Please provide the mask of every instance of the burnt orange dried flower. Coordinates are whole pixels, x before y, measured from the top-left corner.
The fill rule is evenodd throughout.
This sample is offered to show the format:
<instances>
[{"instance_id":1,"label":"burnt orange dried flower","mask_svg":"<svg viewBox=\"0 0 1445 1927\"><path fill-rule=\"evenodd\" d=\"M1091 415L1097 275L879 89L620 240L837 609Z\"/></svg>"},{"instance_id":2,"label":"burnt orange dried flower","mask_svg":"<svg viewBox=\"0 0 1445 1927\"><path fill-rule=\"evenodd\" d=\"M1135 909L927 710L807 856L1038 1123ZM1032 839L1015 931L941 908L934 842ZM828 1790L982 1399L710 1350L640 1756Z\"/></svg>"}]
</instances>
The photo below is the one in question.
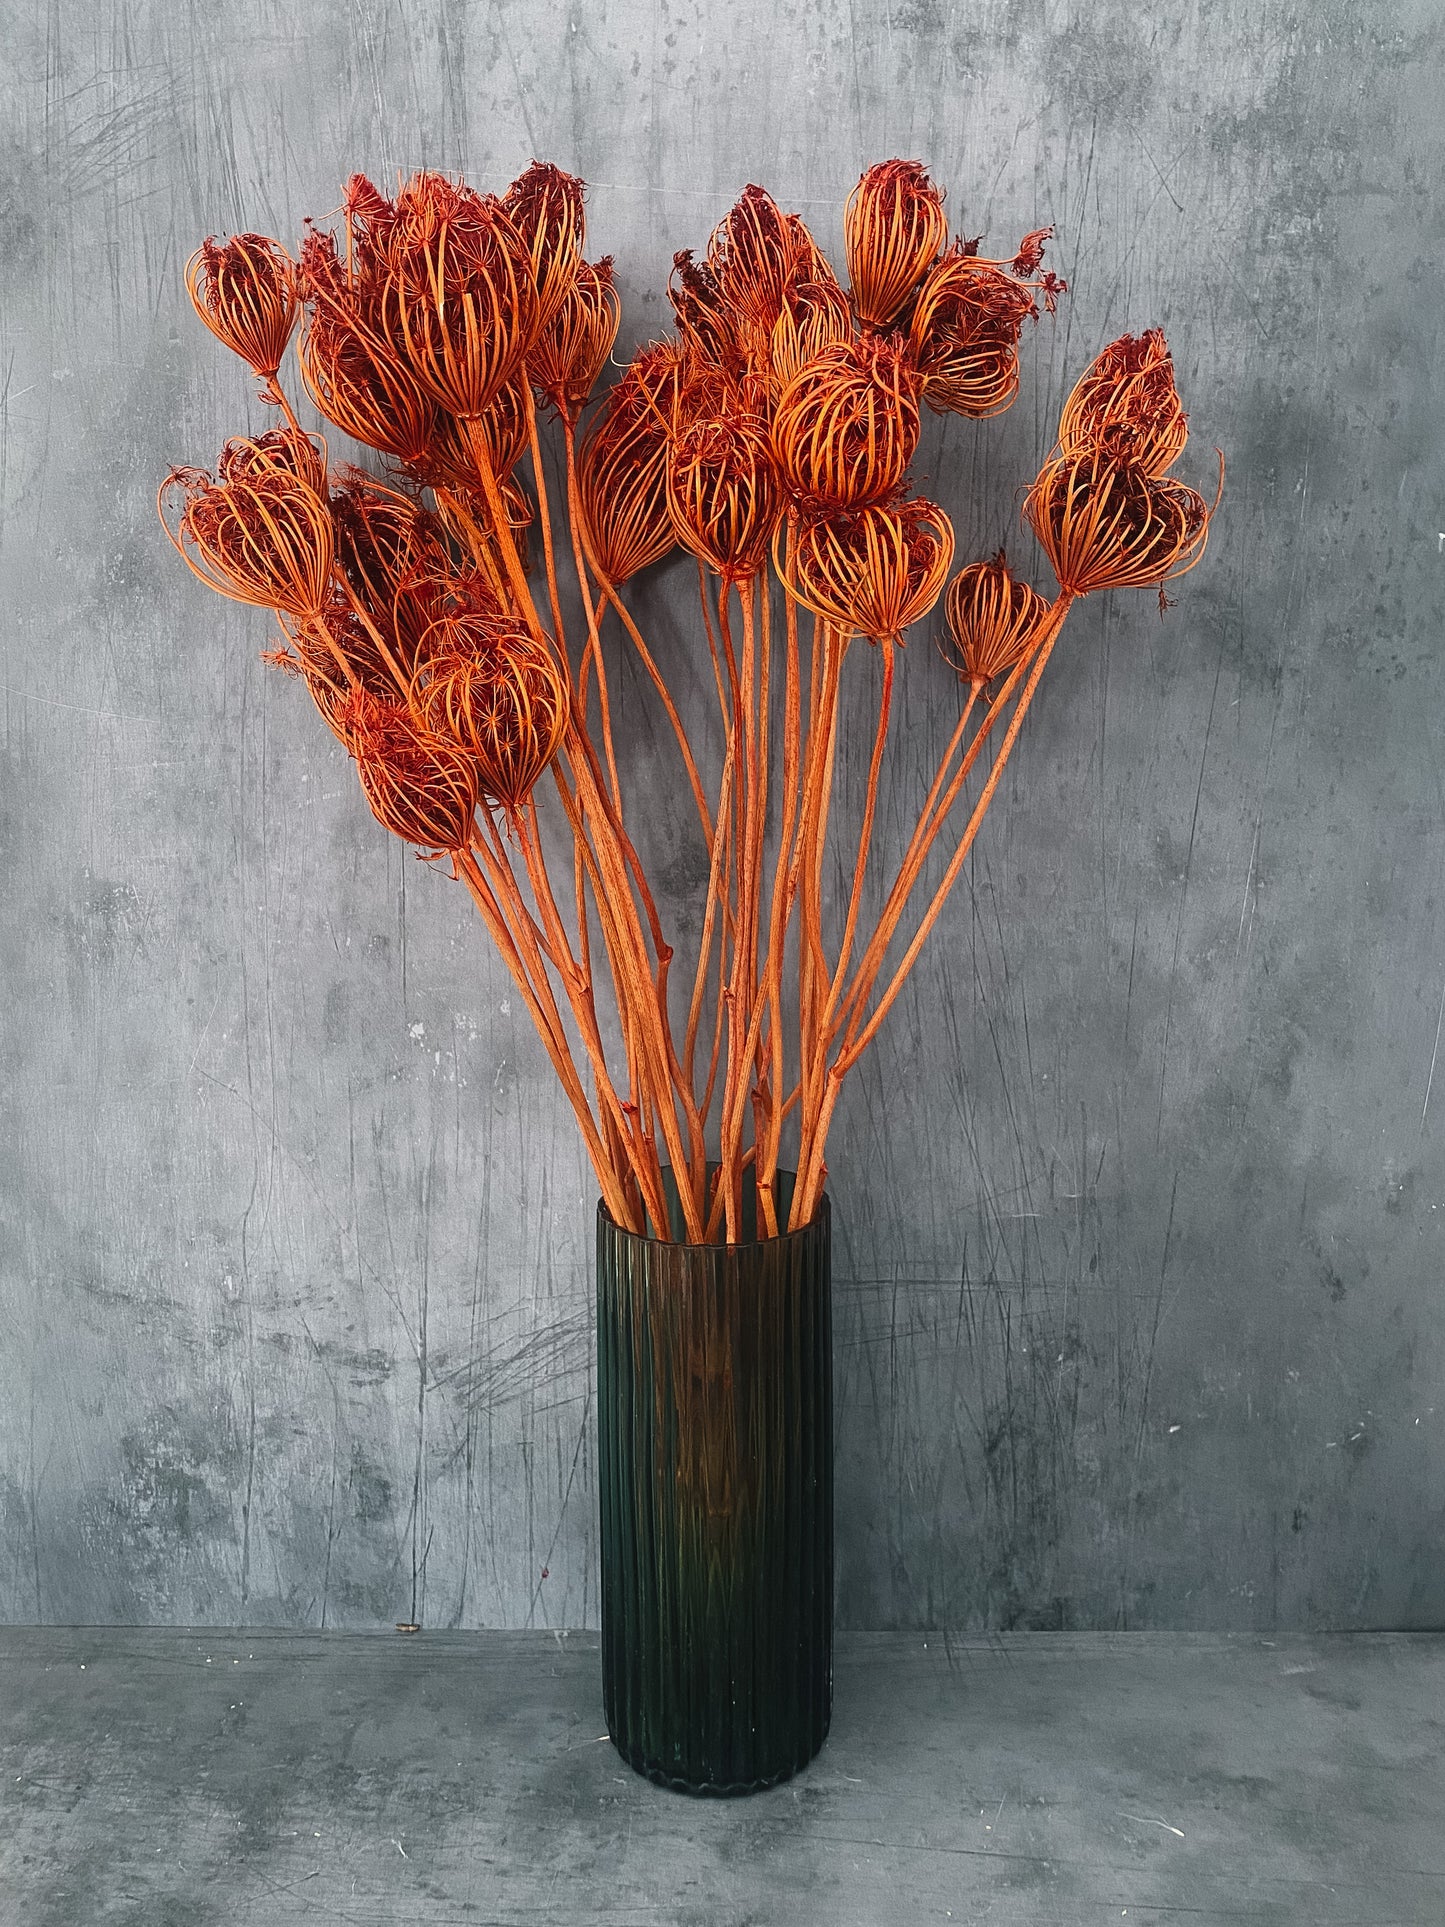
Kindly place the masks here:
<instances>
[{"instance_id":1,"label":"burnt orange dried flower","mask_svg":"<svg viewBox=\"0 0 1445 1927\"><path fill-rule=\"evenodd\" d=\"M692 353L718 366L734 370L740 369L744 357L738 337L739 314L734 310L710 262L698 262L690 248L676 252L667 293L683 340Z\"/></svg>"},{"instance_id":2,"label":"burnt orange dried flower","mask_svg":"<svg viewBox=\"0 0 1445 1927\"><path fill-rule=\"evenodd\" d=\"M1187 445L1187 417L1175 385L1172 359L1162 330L1152 329L1137 337L1126 335L1109 344L1090 365L1069 396L1061 417L1059 441L1063 454L1081 454L1094 445L1104 444L1116 460L1130 462L1151 478L1162 477Z\"/></svg>"},{"instance_id":3,"label":"burnt orange dried flower","mask_svg":"<svg viewBox=\"0 0 1445 1927\"><path fill-rule=\"evenodd\" d=\"M947 243L948 230L942 195L919 161L895 159L870 166L849 197L844 214L845 244L854 309L862 323L884 329L898 318L927 271Z\"/></svg>"},{"instance_id":4,"label":"burnt orange dried flower","mask_svg":"<svg viewBox=\"0 0 1445 1927\"><path fill-rule=\"evenodd\" d=\"M711 236L707 253L707 269L726 304L765 340L783 309L788 291L803 282L831 272L806 225L798 216L783 213L766 189L751 183Z\"/></svg>"},{"instance_id":5,"label":"burnt orange dried flower","mask_svg":"<svg viewBox=\"0 0 1445 1927\"><path fill-rule=\"evenodd\" d=\"M968 564L948 585L945 607L954 650L943 647L944 658L978 691L1021 661L1048 611L1048 601L1010 573L1001 549L995 559Z\"/></svg>"},{"instance_id":6,"label":"burnt orange dried flower","mask_svg":"<svg viewBox=\"0 0 1445 1927\"><path fill-rule=\"evenodd\" d=\"M437 647L429 650L412 689L412 707L428 731L458 743L476 758L483 791L511 814L520 809L560 746L567 725L568 699L565 680L552 652L536 640L519 618L464 615L445 620Z\"/></svg>"},{"instance_id":7,"label":"burnt orange dried flower","mask_svg":"<svg viewBox=\"0 0 1445 1927\"><path fill-rule=\"evenodd\" d=\"M570 290L530 351L526 366L533 386L574 427L614 344L620 322L620 301L614 286L611 257L595 264L580 262Z\"/></svg>"},{"instance_id":8,"label":"burnt orange dried flower","mask_svg":"<svg viewBox=\"0 0 1445 1927\"><path fill-rule=\"evenodd\" d=\"M324 496L325 456L310 440L288 429L253 438L232 438L221 453L216 481L198 469L176 469L162 485L159 501L163 520L178 551L200 579L227 597L301 618L316 617L331 601L334 560L333 524ZM174 530L167 514L178 496L184 504Z\"/></svg>"},{"instance_id":9,"label":"burnt orange dried flower","mask_svg":"<svg viewBox=\"0 0 1445 1927\"><path fill-rule=\"evenodd\" d=\"M957 244L929 270L908 322L909 352L921 378L922 397L933 410L983 418L1001 412L1014 399L1019 379L1016 346L1024 320L1036 314L1034 293L994 262L977 259Z\"/></svg>"},{"instance_id":10,"label":"burnt orange dried flower","mask_svg":"<svg viewBox=\"0 0 1445 1927\"><path fill-rule=\"evenodd\" d=\"M779 396L773 423L774 447L786 485L807 502L840 509L885 501L900 489L919 436L918 376L894 344L877 336L837 343L822 350L800 369Z\"/></svg>"},{"instance_id":11,"label":"burnt orange dried flower","mask_svg":"<svg viewBox=\"0 0 1445 1927\"><path fill-rule=\"evenodd\" d=\"M336 555L343 577L383 635L394 661L406 675L414 669L421 637L441 610L430 607L420 619L416 608L416 584L446 582L451 566L433 515L411 498L353 469L344 475L341 487L332 491L331 509L336 531ZM366 673L375 658L389 683L395 681L374 640L348 608L350 639L339 643L349 658L359 649L362 680L376 687L375 672ZM392 697L405 696L406 688L392 688Z\"/></svg>"},{"instance_id":12,"label":"burnt orange dried flower","mask_svg":"<svg viewBox=\"0 0 1445 1927\"><path fill-rule=\"evenodd\" d=\"M357 688L335 707L337 732L355 757L362 790L375 817L394 834L424 850L452 852L465 848L471 839L480 783L476 761L461 748L421 729L402 703L382 701L365 689Z\"/></svg>"},{"instance_id":13,"label":"burnt orange dried flower","mask_svg":"<svg viewBox=\"0 0 1445 1927\"><path fill-rule=\"evenodd\" d=\"M781 391L805 365L826 348L853 340L852 316L846 295L829 271L825 275L791 286L785 293L782 309L773 327L770 342L771 369L775 388Z\"/></svg>"},{"instance_id":14,"label":"burnt orange dried flower","mask_svg":"<svg viewBox=\"0 0 1445 1927\"><path fill-rule=\"evenodd\" d=\"M256 377L270 383L279 370L300 311L294 263L284 249L272 238L247 232L220 243L209 237L187 262L184 281L197 314L217 339L248 363Z\"/></svg>"},{"instance_id":15,"label":"burnt orange dried flower","mask_svg":"<svg viewBox=\"0 0 1445 1927\"><path fill-rule=\"evenodd\" d=\"M1157 586L1193 567L1204 551L1212 511L1201 495L1173 479L1151 479L1137 464L1117 462L1099 450L1058 457L1044 466L1024 501L1024 513L1044 548L1061 587L1079 595L1102 589Z\"/></svg>"},{"instance_id":16,"label":"burnt orange dried flower","mask_svg":"<svg viewBox=\"0 0 1445 1927\"><path fill-rule=\"evenodd\" d=\"M298 279L307 309L307 323L300 343L299 358L304 384L319 410L352 437L411 466L424 460L440 411L409 369L401 343L387 339L373 249L355 247L350 271L339 261L333 236L311 231L303 243Z\"/></svg>"},{"instance_id":17,"label":"burnt orange dried flower","mask_svg":"<svg viewBox=\"0 0 1445 1927\"><path fill-rule=\"evenodd\" d=\"M549 325L570 292L581 260L584 237L584 182L553 165L534 161L502 197L501 204L528 249L536 298L536 329L539 333Z\"/></svg>"},{"instance_id":18,"label":"burnt orange dried flower","mask_svg":"<svg viewBox=\"0 0 1445 1927\"><path fill-rule=\"evenodd\" d=\"M670 446L667 465L667 502L677 536L683 545L726 579L741 580L751 577L763 566L782 507L782 496L766 432L760 423L743 419L712 418L695 422Z\"/></svg>"},{"instance_id":19,"label":"burnt orange dried flower","mask_svg":"<svg viewBox=\"0 0 1445 1927\"><path fill-rule=\"evenodd\" d=\"M579 499L594 561L615 586L673 549L676 539L667 503L668 445L685 371L677 342L660 342L640 349L606 400L583 441L578 468Z\"/></svg>"},{"instance_id":20,"label":"burnt orange dried flower","mask_svg":"<svg viewBox=\"0 0 1445 1927\"><path fill-rule=\"evenodd\" d=\"M781 532L774 546L774 564L794 598L818 616L874 639L895 638L932 608L945 583L953 555L954 541L950 520L938 505L918 497L893 506L874 505L802 520L797 526L790 558L784 558Z\"/></svg>"},{"instance_id":21,"label":"burnt orange dried flower","mask_svg":"<svg viewBox=\"0 0 1445 1927\"><path fill-rule=\"evenodd\" d=\"M385 277L381 307L387 337L402 342L410 368L425 391L443 408L465 420L477 419L519 366L538 330L539 308L529 247L497 197L480 195L434 172L414 174L398 194L384 242Z\"/></svg>"}]
</instances>

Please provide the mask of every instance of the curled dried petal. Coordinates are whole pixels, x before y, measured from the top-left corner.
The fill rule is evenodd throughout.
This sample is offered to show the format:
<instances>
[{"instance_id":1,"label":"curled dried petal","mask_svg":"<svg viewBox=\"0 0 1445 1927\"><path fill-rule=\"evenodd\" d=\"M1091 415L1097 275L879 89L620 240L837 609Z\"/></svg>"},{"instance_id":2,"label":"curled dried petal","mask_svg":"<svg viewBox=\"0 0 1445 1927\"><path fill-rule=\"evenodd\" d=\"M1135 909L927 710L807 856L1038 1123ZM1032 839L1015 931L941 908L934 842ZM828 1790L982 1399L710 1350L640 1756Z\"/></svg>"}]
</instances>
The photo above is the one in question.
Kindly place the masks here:
<instances>
[{"instance_id":1,"label":"curled dried petal","mask_svg":"<svg viewBox=\"0 0 1445 1927\"><path fill-rule=\"evenodd\" d=\"M954 412L980 419L1001 412L1013 400L1018 384L1017 342L1024 320L1036 314L1034 293L993 262L981 260L956 245L929 270L909 319L908 340L910 355L921 379L923 399L937 412Z\"/></svg>"}]
</instances>

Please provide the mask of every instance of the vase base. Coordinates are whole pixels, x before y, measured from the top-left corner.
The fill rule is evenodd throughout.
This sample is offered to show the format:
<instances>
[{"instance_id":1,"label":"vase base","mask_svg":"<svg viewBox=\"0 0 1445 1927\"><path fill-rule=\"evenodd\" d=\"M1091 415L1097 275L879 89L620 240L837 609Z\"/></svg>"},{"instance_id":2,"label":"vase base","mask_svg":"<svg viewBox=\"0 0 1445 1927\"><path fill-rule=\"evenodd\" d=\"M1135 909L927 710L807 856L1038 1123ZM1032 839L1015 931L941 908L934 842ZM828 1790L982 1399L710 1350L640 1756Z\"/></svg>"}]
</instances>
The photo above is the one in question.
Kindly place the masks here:
<instances>
[{"instance_id":1,"label":"vase base","mask_svg":"<svg viewBox=\"0 0 1445 1927\"><path fill-rule=\"evenodd\" d=\"M615 1749L633 1771L657 1786L696 1798L726 1799L743 1797L770 1789L785 1783L813 1762L826 1740L829 1729L825 1726L814 1749L806 1758L792 1762L772 1774L744 1781L729 1782L695 1781L668 1771L663 1767L648 1761L641 1753L633 1754L622 1745L614 1734L608 1734Z\"/></svg>"}]
</instances>

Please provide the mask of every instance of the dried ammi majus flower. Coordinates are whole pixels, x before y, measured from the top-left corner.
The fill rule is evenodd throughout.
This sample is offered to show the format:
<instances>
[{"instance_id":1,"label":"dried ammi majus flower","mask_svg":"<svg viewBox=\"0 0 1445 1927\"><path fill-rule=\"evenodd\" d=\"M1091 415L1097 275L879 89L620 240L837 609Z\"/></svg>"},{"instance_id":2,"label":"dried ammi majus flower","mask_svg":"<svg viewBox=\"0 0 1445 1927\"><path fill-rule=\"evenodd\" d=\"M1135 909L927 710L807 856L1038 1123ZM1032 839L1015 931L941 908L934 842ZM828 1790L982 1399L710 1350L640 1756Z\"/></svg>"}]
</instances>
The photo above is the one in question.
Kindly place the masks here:
<instances>
[{"instance_id":1,"label":"dried ammi majus flower","mask_svg":"<svg viewBox=\"0 0 1445 1927\"><path fill-rule=\"evenodd\" d=\"M574 427L615 342L620 322L620 302L614 286L611 257L606 257L595 264L580 262L571 288L535 342L527 358L527 373L535 389L552 403L564 420Z\"/></svg>"},{"instance_id":2,"label":"dried ammi majus flower","mask_svg":"<svg viewBox=\"0 0 1445 1927\"><path fill-rule=\"evenodd\" d=\"M666 495L669 439L683 380L682 354L676 342L658 342L639 350L595 417L582 444L578 467L578 496L591 557L603 576L616 587L673 549L677 543Z\"/></svg>"},{"instance_id":3,"label":"dried ammi majus flower","mask_svg":"<svg viewBox=\"0 0 1445 1927\"><path fill-rule=\"evenodd\" d=\"M774 562L791 595L821 618L874 639L902 639L902 631L929 611L943 588L953 556L954 542L951 521L937 504L916 498L894 506L873 505L799 520L788 555L782 555L782 531L774 545Z\"/></svg>"},{"instance_id":4,"label":"dried ammi majus flower","mask_svg":"<svg viewBox=\"0 0 1445 1927\"><path fill-rule=\"evenodd\" d=\"M1048 557L1061 587L1077 596L1103 589L1158 586L1191 568L1204 552L1210 518L1210 507L1196 490L1169 478L1153 480L1132 462L1120 462L1098 447L1081 454L1060 456L1044 466L1025 499L1024 512Z\"/></svg>"},{"instance_id":5,"label":"dried ammi majus flower","mask_svg":"<svg viewBox=\"0 0 1445 1927\"><path fill-rule=\"evenodd\" d=\"M1172 360L1163 332L1156 327L1138 336L1124 335L1106 346L1077 382L1066 403L1060 421L1059 442L1062 453L1075 456L1100 443L1131 462L1149 478L1162 478L1183 451L1188 439L1187 417L1175 384Z\"/></svg>"},{"instance_id":6,"label":"dried ammi majus flower","mask_svg":"<svg viewBox=\"0 0 1445 1927\"><path fill-rule=\"evenodd\" d=\"M920 426L917 377L896 344L874 337L834 344L821 350L798 371L779 396L773 423L773 445L785 483L805 503L841 508L881 503L898 492L917 446Z\"/></svg>"},{"instance_id":7,"label":"dried ammi majus flower","mask_svg":"<svg viewBox=\"0 0 1445 1927\"><path fill-rule=\"evenodd\" d=\"M949 583L945 605L953 649L940 645L945 660L978 692L1011 669L1027 654L1046 617L1049 605L1043 596L1011 574L1001 550L993 560L970 563Z\"/></svg>"},{"instance_id":8,"label":"dried ammi majus flower","mask_svg":"<svg viewBox=\"0 0 1445 1927\"><path fill-rule=\"evenodd\" d=\"M412 708L429 733L456 742L475 759L483 792L511 815L519 811L561 745L569 716L566 685L555 657L519 618L465 614L442 619L430 641L412 689Z\"/></svg>"},{"instance_id":9,"label":"dried ammi majus flower","mask_svg":"<svg viewBox=\"0 0 1445 1927\"><path fill-rule=\"evenodd\" d=\"M331 599L334 562L333 526L326 498L325 450L297 431L278 428L258 437L238 437L227 442L219 459L216 478L197 468L176 469L162 485L158 504L174 545L199 579L230 598L304 619L319 616ZM174 530L165 512L178 495L185 503Z\"/></svg>"},{"instance_id":10,"label":"dried ammi majus flower","mask_svg":"<svg viewBox=\"0 0 1445 1927\"><path fill-rule=\"evenodd\" d=\"M267 383L277 376L300 311L295 264L275 239L247 232L220 243L209 237L191 257L185 269L185 282L196 312L212 334L247 363L258 378Z\"/></svg>"},{"instance_id":11,"label":"dried ammi majus flower","mask_svg":"<svg viewBox=\"0 0 1445 1927\"><path fill-rule=\"evenodd\" d=\"M674 528L681 543L728 581L751 578L764 564L783 504L767 435L757 421L710 418L694 422L669 447L667 466L667 500Z\"/></svg>"},{"instance_id":12,"label":"dried ammi majus flower","mask_svg":"<svg viewBox=\"0 0 1445 1927\"><path fill-rule=\"evenodd\" d=\"M385 278L381 300L388 338L402 342L411 370L434 402L465 421L477 419L519 366L539 330L541 319L532 255L515 222L497 196L481 195L435 172L420 172L405 183L398 194L384 242Z\"/></svg>"},{"instance_id":13,"label":"dried ammi majus flower","mask_svg":"<svg viewBox=\"0 0 1445 1927\"><path fill-rule=\"evenodd\" d=\"M358 686L338 705L333 726L356 760L361 787L372 812L383 825L404 840L426 851L455 852L466 848L472 838L479 779L476 761L461 748L420 728L403 703L387 701Z\"/></svg>"},{"instance_id":14,"label":"dried ammi majus flower","mask_svg":"<svg viewBox=\"0 0 1445 1927\"><path fill-rule=\"evenodd\" d=\"M979 260L957 243L928 273L909 319L908 340L911 357L920 377L922 398L933 410L983 418L1004 411L1013 400L1020 379L1016 347L1024 320L1037 313L1033 291L992 262Z\"/></svg>"},{"instance_id":15,"label":"dried ammi majus flower","mask_svg":"<svg viewBox=\"0 0 1445 1927\"><path fill-rule=\"evenodd\" d=\"M535 334L548 328L570 292L581 262L584 233L584 182L551 164L534 161L502 197L501 204L528 250L536 299Z\"/></svg>"},{"instance_id":16,"label":"dried ammi majus flower","mask_svg":"<svg viewBox=\"0 0 1445 1927\"><path fill-rule=\"evenodd\" d=\"M854 309L860 321L875 328L886 328L898 318L922 279L948 241L948 224L943 208L943 196L919 161L895 159L873 165L865 172L846 203L844 219L845 245Z\"/></svg>"}]
</instances>

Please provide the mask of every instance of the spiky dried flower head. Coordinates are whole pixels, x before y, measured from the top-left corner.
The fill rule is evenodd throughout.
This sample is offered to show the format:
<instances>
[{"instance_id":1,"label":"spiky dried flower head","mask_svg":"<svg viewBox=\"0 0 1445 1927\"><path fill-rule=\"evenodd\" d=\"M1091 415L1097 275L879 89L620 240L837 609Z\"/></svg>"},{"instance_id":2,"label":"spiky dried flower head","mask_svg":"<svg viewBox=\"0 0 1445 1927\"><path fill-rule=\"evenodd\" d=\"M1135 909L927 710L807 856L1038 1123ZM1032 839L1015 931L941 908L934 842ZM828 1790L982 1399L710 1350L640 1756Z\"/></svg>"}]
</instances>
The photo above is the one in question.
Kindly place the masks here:
<instances>
[{"instance_id":1,"label":"spiky dried flower head","mask_svg":"<svg viewBox=\"0 0 1445 1927\"><path fill-rule=\"evenodd\" d=\"M1050 607L1044 597L1010 573L1002 549L993 560L969 564L949 583L944 604L953 648L941 645L945 660L978 691L1012 668L1025 656Z\"/></svg>"},{"instance_id":2,"label":"spiky dried flower head","mask_svg":"<svg viewBox=\"0 0 1445 1927\"><path fill-rule=\"evenodd\" d=\"M674 548L676 539L667 503L667 455L685 375L681 344L665 340L640 349L607 397L583 440L578 467L578 494L592 559L611 583L618 585Z\"/></svg>"},{"instance_id":3,"label":"spiky dried flower head","mask_svg":"<svg viewBox=\"0 0 1445 1927\"><path fill-rule=\"evenodd\" d=\"M853 338L853 322L847 296L829 271L788 288L770 338L770 361L774 389L780 392L801 369L825 348L848 342Z\"/></svg>"},{"instance_id":4,"label":"spiky dried flower head","mask_svg":"<svg viewBox=\"0 0 1445 1927\"><path fill-rule=\"evenodd\" d=\"M773 422L774 447L786 485L806 502L832 508L857 507L886 500L900 489L919 437L918 381L915 373L895 343L875 335L828 345L803 366L779 395Z\"/></svg>"},{"instance_id":5,"label":"spiky dried flower head","mask_svg":"<svg viewBox=\"0 0 1445 1927\"><path fill-rule=\"evenodd\" d=\"M823 619L876 640L887 637L902 641L902 631L931 610L946 581L954 550L953 527L941 507L920 497L892 505L874 505L798 519L789 545L780 530L774 544L774 563L789 592L805 607Z\"/></svg>"},{"instance_id":6,"label":"spiky dried flower head","mask_svg":"<svg viewBox=\"0 0 1445 1927\"><path fill-rule=\"evenodd\" d=\"M551 164L534 161L503 195L501 204L525 244L529 255L536 300L536 333L549 326L570 291L581 261L585 230L583 181Z\"/></svg>"},{"instance_id":7,"label":"spiky dried flower head","mask_svg":"<svg viewBox=\"0 0 1445 1927\"><path fill-rule=\"evenodd\" d=\"M295 266L290 256L273 238L248 232L219 243L210 236L191 257L185 269L185 284L198 316L214 336L246 362L263 383L275 380L300 312Z\"/></svg>"},{"instance_id":8,"label":"spiky dried flower head","mask_svg":"<svg viewBox=\"0 0 1445 1927\"><path fill-rule=\"evenodd\" d=\"M419 725L404 703L385 701L358 686L335 706L335 729L356 759L361 787L372 812L387 829L426 852L456 852L466 847L471 838L480 785L476 760L458 745L431 734Z\"/></svg>"},{"instance_id":9,"label":"spiky dried flower head","mask_svg":"<svg viewBox=\"0 0 1445 1927\"><path fill-rule=\"evenodd\" d=\"M342 577L384 637L392 660L408 678L414 668L421 637L439 611L429 608L422 620L416 617L416 585L425 582L443 586L452 574L451 563L435 516L412 497L355 469L343 471L340 486L332 490L330 505L336 532L336 554ZM360 678L370 687L378 687L377 669L392 686L396 678L372 636L348 606L347 639L340 643L348 657L359 651ZM393 697L406 695L406 686L390 688Z\"/></svg>"},{"instance_id":10,"label":"spiky dried flower head","mask_svg":"<svg viewBox=\"0 0 1445 1927\"><path fill-rule=\"evenodd\" d=\"M927 271L947 243L948 229L941 193L918 161L894 159L878 163L866 170L846 203L844 217L845 247L854 308L860 322L882 329L897 321Z\"/></svg>"},{"instance_id":11,"label":"spiky dried flower head","mask_svg":"<svg viewBox=\"0 0 1445 1927\"><path fill-rule=\"evenodd\" d=\"M750 183L709 239L706 268L727 309L742 322L741 333L754 333L766 341L783 308L788 291L801 282L831 272L806 225L797 215L783 213L766 189Z\"/></svg>"},{"instance_id":12,"label":"spiky dried flower head","mask_svg":"<svg viewBox=\"0 0 1445 1927\"><path fill-rule=\"evenodd\" d=\"M1176 388L1172 360L1163 331L1156 328L1137 336L1125 335L1107 345L1087 368L1067 400L1061 418L1059 440L1063 454L1079 454L1096 445L1105 446L1115 459L1132 463L1150 478L1162 477L1182 452L1188 436L1187 417Z\"/></svg>"},{"instance_id":13,"label":"spiky dried flower head","mask_svg":"<svg viewBox=\"0 0 1445 1927\"><path fill-rule=\"evenodd\" d=\"M614 345L620 322L621 306L614 284L611 256L596 263L580 262L572 286L548 325L541 331L528 356L527 369L534 388L551 403L568 423L574 426Z\"/></svg>"},{"instance_id":14,"label":"spiky dried flower head","mask_svg":"<svg viewBox=\"0 0 1445 1927\"><path fill-rule=\"evenodd\" d=\"M691 353L717 366L735 370L741 367L743 356L737 333L739 318L709 261L697 261L691 248L676 251L667 292L683 343Z\"/></svg>"},{"instance_id":15,"label":"spiky dried flower head","mask_svg":"<svg viewBox=\"0 0 1445 1927\"><path fill-rule=\"evenodd\" d=\"M340 260L333 235L312 230L303 241L298 277L308 316L298 352L304 385L321 413L354 438L409 465L424 460L440 411L407 365L403 343L387 336L375 247L355 245L349 267Z\"/></svg>"},{"instance_id":16,"label":"spiky dried flower head","mask_svg":"<svg viewBox=\"0 0 1445 1927\"><path fill-rule=\"evenodd\" d=\"M516 617L461 614L444 619L434 645L428 648L411 693L413 711L428 731L460 745L476 759L483 793L512 815L521 808L561 745L569 717L566 680L552 651L537 641L526 624Z\"/></svg>"},{"instance_id":17,"label":"spiky dried flower head","mask_svg":"<svg viewBox=\"0 0 1445 1927\"><path fill-rule=\"evenodd\" d=\"M1034 291L994 262L981 260L957 243L929 270L907 324L909 352L921 378L923 399L937 412L954 412L978 418L1000 413L1013 399L1019 380L1016 347L1023 322L1037 313Z\"/></svg>"},{"instance_id":18,"label":"spiky dried flower head","mask_svg":"<svg viewBox=\"0 0 1445 1927\"><path fill-rule=\"evenodd\" d=\"M414 175L399 191L384 241L385 276L380 304L387 337L403 344L408 365L422 387L442 408L464 419L476 419L519 367L538 330L539 310L531 253L510 215L496 196L483 195L438 173L426 171Z\"/></svg>"},{"instance_id":19,"label":"spiky dried flower head","mask_svg":"<svg viewBox=\"0 0 1445 1927\"><path fill-rule=\"evenodd\" d=\"M331 600L334 566L333 524L325 497L325 450L310 438L288 428L228 441L219 459L216 479L194 467L173 470L161 487L158 504L167 533L195 575L230 598L304 619L319 615ZM169 519L179 499L181 510L174 529Z\"/></svg>"},{"instance_id":20,"label":"spiky dried flower head","mask_svg":"<svg viewBox=\"0 0 1445 1927\"><path fill-rule=\"evenodd\" d=\"M782 508L782 495L766 431L759 421L742 418L715 417L694 422L668 449L667 498L674 529L682 545L729 581L752 578L764 564Z\"/></svg>"},{"instance_id":21,"label":"spiky dried flower head","mask_svg":"<svg viewBox=\"0 0 1445 1927\"><path fill-rule=\"evenodd\" d=\"M1119 462L1099 448L1056 458L1043 467L1024 501L1024 514L1041 542L1062 588L1081 595L1102 589L1158 586L1189 569L1202 557L1212 511L1200 493L1170 478L1152 479L1136 464Z\"/></svg>"}]
</instances>

